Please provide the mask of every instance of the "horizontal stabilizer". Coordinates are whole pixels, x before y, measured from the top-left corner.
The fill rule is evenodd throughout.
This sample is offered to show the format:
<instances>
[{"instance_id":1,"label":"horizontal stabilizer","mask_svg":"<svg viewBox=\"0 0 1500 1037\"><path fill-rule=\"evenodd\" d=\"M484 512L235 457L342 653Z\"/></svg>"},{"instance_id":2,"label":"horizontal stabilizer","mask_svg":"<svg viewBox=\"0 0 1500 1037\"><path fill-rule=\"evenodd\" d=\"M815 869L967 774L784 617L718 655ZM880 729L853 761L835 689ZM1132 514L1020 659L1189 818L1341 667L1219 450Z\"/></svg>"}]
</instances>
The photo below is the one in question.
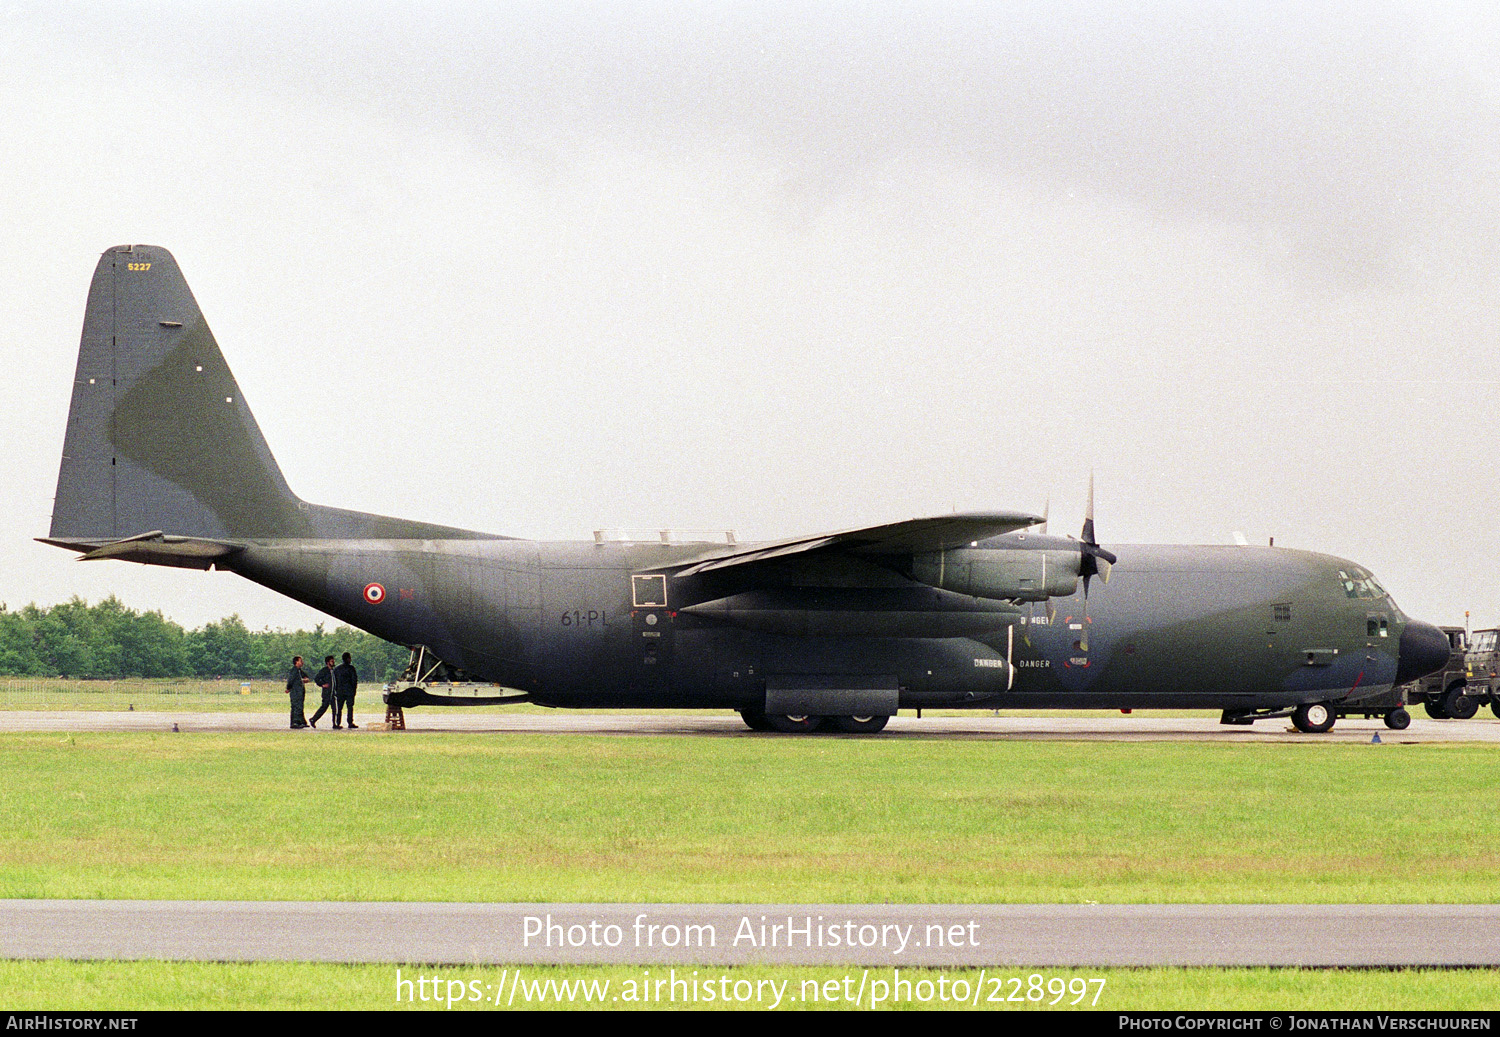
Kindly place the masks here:
<instances>
[{"instance_id":1,"label":"horizontal stabilizer","mask_svg":"<svg viewBox=\"0 0 1500 1037\"><path fill-rule=\"evenodd\" d=\"M245 545L228 542L163 534L160 530L105 542L74 539L54 539L38 538L40 542L82 552L78 560L83 561L112 559L168 566L208 570L213 563L243 550Z\"/></svg>"},{"instance_id":2,"label":"horizontal stabilizer","mask_svg":"<svg viewBox=\"0 0 1500 1037\"><path fill-rule=\"evenodd\" d=\"M1038 524L1043 519L1029 514L1008 512L980 512L916 519L828 534L754 545L721 553L676 572L675 576L684 577L706 572L823 550L865 555L899 555L943 551Z\"/></svg>"}]
</instances>

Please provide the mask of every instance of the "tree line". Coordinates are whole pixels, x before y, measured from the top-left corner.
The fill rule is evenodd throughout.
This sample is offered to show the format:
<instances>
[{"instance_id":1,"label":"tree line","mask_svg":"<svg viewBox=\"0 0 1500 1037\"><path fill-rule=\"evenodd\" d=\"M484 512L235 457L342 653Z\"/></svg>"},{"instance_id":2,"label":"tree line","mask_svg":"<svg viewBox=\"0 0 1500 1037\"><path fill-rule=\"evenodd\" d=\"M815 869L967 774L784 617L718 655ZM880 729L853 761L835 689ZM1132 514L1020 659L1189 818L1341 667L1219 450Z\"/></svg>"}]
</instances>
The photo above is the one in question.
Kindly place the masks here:
<instances>
[{"instance_id":1,"label":"tree line","mask_svg":"<svg viewBox=\"0 0 1500 1037\"><path fill-rule=\"evenodd\" d=\"M47 608L31 604L13 612L0 603L0 675L57 676L73 678L284 678L294 655L301 655L314 670L325 656L350 652L363 680L382 681L400 674L408 659L408 649L344 625L328 633L320 623L311 630L249 630L237 615L189 631L157 612L139 612L126 606L113 595L92 606L79 598Z\"/></svg>"}]
</instances>

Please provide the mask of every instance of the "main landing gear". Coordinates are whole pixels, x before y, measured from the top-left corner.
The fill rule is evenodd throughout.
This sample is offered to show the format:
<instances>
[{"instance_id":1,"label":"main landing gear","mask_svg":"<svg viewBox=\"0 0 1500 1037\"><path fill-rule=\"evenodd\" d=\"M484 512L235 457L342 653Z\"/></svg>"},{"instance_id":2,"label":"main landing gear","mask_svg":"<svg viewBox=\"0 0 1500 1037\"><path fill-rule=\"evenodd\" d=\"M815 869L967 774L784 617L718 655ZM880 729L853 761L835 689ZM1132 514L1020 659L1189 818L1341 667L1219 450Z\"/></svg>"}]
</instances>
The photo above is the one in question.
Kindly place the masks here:
<instances>
[{"instance_id":1,"label":"main landing gear","mask_svg":"<svg viewBox=\"0 0 1500 1037\"><path fill-rule=\"evenodd\" d=\"M752 730L788 733L810 733L820 730L830 730L842 733L860 733L873 734L882 731L889 720L889 716L827 716L767 714L760 711L747 709L739 711L743 720Z\"/></svg>"}]
</instances>

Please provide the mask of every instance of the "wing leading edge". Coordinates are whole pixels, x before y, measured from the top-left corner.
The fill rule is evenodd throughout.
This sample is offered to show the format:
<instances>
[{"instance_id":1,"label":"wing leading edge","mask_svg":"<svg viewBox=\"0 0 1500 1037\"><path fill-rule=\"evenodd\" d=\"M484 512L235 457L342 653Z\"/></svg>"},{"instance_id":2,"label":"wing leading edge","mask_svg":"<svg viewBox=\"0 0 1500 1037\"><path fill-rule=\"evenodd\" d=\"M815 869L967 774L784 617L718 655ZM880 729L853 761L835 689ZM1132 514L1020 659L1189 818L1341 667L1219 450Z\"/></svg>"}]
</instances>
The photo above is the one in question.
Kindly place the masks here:
<instances>
[{"instance_id":1,"label":"wing leading edge","mask_svg":"<svg viewBox=\"0 0 1500 1037\"><path fill-rule=\"evenodd\" d=\"M917 519L826 534L751 545L719 554L674 572L675 577L683 577L817 551L835 551L867 556L915 554L942 551L964 546L976 541L1036 525L1044 521L1041 517L1019 512L975 512Z\"/></svg>"}]
</instances>

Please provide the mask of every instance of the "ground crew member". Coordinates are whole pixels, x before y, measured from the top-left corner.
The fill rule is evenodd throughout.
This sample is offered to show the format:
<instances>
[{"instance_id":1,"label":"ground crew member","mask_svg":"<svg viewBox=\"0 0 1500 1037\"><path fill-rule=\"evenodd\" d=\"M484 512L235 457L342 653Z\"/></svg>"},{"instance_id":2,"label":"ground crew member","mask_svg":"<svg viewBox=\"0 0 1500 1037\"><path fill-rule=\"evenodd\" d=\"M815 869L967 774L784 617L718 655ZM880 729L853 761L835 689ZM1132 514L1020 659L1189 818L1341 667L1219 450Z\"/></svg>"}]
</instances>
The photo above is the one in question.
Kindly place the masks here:
<instances>
[{"instance_id":1,"label":"ground crew member","mask_svg":"<svg viewBox=\"0 0 1500 1037\"><path fill-rule=\"evenodd\" d=\"M351 661L351 653L345 652L342 656L342 664L333 670L333 683L335 696L334 715L334 727L339 728L341 710L347 713L347 728L356 730L353 714L353 705L357 684L357 672Z\"/></svg>"},{"instance_id":2,"label":"ground crew member","mask_svg":"<svg viewBox=\"0 0 1500 1037\"><path fill-rule=\"evenodd\" d=\"M322 700L319 708L313 715L310 721L310 726L316 728L316 721L332 708L334 703L333 681L334 657L330 655L325 657L325 666L317 672L313 679L322 691ZM336 719L334 727L339 726Z\"/></svg>"},{"instance_id":3,"label":"ground crew member","mask_svg":"<svg viewBox=\"0 0 1500 1037\"><path fill-rule=\"evenodd\" d=\"M304 716L305 682L313 679L313 675L304 668L302 656L295 656L286 683L286 690L290 698L290 729L302 729L308 726Z\"/></svg>"}]
</instances>

